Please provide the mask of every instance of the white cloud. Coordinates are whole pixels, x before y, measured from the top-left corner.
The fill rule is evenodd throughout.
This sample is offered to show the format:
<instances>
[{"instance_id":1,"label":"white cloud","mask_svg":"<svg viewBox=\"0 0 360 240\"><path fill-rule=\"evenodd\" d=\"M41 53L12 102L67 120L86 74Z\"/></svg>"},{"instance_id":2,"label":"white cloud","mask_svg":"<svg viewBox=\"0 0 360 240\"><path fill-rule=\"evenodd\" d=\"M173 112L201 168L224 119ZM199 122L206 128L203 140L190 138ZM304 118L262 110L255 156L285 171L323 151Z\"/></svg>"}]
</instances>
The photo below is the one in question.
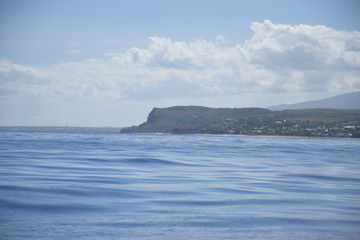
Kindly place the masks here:
<instances>
[{"instance_id":1,"label":"white cloud","mask_svg":"<svg viewBox=\"0 0 360 240\"><path fill-rule=\"evenodd\" d=\"M0 63L0 70L1 92L2 97L16 96L43 96L72 98L125 99L160 99L166 97L222 96L249 93L293 92L304 92L337 90L342 91L360 89L360 32L350 32L340 31L324 26L317 26L299 25L295 26L275 24L266 19L263 23L256 22L251 24L251 28L254 32L253 37L242 44L229 45L227 40L222 36L218 36L215 41L199 40L188 42L181 42L161 37L150 37L148 46L144 48L134 47L124 52L108 55L100 59L90 59L82 61L62 63L46 68L39 68L24 66L2 59ZM76 50L68 53L77 54Z\"/></svg>"},{"instance_id":2,"label":"white cloud","mask_svg":"<svg viewBox=\"0 0 360 240\"><path fill-rule=\"evenodd\" d=\"M81 50L77 49L72 49L74 50L70 50L66 52L71 56L76 56L80 54L81 52Z\"/></svg>"}]
</instances>

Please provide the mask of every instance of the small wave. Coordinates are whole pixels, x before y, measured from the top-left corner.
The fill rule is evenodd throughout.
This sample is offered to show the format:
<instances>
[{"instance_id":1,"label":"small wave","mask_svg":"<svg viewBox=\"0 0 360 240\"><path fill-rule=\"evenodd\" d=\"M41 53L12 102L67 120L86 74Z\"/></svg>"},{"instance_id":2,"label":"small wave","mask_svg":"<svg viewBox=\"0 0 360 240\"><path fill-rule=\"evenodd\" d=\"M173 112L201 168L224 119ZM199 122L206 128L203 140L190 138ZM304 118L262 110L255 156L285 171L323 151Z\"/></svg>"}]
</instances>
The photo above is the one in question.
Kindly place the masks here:
<instances>
[{"instance_id":1,"label":"small wave","mask_svg":"<svg viewBox=\"0 0 360 240\"><path fill-rule=\"evenodd\" d=\"M171 160L166 160L159 158L145 157L141 157L143 158L132 158L120 159L119 161L123 163L135 164L140 165L165 165L184 166L192 166L192 164L185 163L177 161Z\"/></svg>"},{"instance_id":2,"label":"small wave","mask_svg":"<svg viewBox=\"0 0 360 240\"><path fill-rule=\"evenodd\" d=\"M69 204L61 203L57 203L53 204L47 203L33 203L16 201L12 201L1 199L0 200L0 204L2 209L10 209L14 211L20 211L18 210L24 211L41 212L61 214L81 212L97 211L101 210L105 210L107 208L95 204L91 205L82 203L67 203Z\"/></svg>"},{"instance_id":3,"label":"small wave","mask_svg":"<svg viewBox=\"0 0 360 240\"><path fill-rule=\"evenodd\" d=\"M171 220L164 222L160 222L155 220L149 221L117 221L97 223L96 225L105 226L109 226L119 228L132 228L155 227L177 227L200 228L224 228L228 229L235 228L247 228L251 227L258 228L261 226L261 228L276 227L308 227L310 231L322 231L328 227L337 226L360 226L360 220L323 219L298 218L290 217L243 217L239 217L223 217L217 220L201 219L196 220L192 219L188 219L187 221L177 221Z\"/></svg>"},{"instance_id":4,"label":"small wave","mask_svg":"<svg viewBox=\"0 0 360 240\"><path fill-rule=\"evenodd\" d=\"M354 183L355 182L360 183L360 178L352 177L343 177L326 175L318 174L284 174L284 177L295 177L305 179L323 180L327 181L344 182L350 182Z\"/></svg>"}]
</instances>

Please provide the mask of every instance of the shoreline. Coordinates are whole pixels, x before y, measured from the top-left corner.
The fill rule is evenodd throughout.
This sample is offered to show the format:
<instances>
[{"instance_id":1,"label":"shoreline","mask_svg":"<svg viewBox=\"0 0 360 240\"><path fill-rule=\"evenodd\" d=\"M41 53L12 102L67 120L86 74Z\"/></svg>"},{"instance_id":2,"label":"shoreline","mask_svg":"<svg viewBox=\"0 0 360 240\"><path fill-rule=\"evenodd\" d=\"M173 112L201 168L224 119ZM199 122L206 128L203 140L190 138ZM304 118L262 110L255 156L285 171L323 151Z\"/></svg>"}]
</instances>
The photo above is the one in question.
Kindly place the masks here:
<instances>
[{"instance_id":1,"label":"shoreline","mask_svg":"<svg viewBox=\"0 0 360 240\"><path fill-rule=\"evenodd\" d=\"M155 135L172 135L177 136L175 135L184 136L213 136L232 137L253 137L272 138L301 138L320 139L341 139L356 140L360 140L360 138L340 137L329 137L309 136L297 136L277 135L253 135L233 134L211 134L203 133L183 134L163 133L159 132L149 133L142 133L138 132L136 133L124 133L127 134L136 134Z\"/></svg>"}]
</instances>

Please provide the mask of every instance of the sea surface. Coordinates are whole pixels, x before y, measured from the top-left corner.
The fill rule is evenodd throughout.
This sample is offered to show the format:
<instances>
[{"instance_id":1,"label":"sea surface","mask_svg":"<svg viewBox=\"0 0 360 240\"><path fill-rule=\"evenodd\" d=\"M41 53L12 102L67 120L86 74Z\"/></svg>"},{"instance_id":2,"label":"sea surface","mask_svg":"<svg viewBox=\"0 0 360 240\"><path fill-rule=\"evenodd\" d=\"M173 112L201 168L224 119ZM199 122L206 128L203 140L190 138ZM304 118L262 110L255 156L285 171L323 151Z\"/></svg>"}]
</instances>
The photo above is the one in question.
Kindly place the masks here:
<instances>
[{"instance_id":1,"label":"sea surface","mask_svg":"<svg viewBox=\"0 0 360 240\"><path fill-rule=\"evenodd\" d=\"M293 138L189 135L169 135L98 133L26 132L21 131L0 131L0 240L6 240L107 239L211 239L327 239L360 239L360 141L355 139Z\"/></svg>"}]
</instances>

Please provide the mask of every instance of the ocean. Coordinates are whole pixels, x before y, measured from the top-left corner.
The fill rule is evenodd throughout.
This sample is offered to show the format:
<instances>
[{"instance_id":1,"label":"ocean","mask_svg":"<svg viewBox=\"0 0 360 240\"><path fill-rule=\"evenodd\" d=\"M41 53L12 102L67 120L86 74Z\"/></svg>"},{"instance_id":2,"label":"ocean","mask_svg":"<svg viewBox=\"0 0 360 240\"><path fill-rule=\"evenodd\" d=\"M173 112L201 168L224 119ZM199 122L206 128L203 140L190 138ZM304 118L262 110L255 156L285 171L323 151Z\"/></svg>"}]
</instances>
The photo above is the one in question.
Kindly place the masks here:
<instances>
[{"instance_id":1,"label":"ocean","mask_svg":"<svg viewBox=\"0 0 360 240\"><path fill-rule=\"evenodd\" d=\"M0 239L4 240L109 239L207 239L310 239L360 239L360 139L297 138L192 135L126 134L95 132L33 132L17 131L0 131Z\"/></svg>"}]
</instances>

